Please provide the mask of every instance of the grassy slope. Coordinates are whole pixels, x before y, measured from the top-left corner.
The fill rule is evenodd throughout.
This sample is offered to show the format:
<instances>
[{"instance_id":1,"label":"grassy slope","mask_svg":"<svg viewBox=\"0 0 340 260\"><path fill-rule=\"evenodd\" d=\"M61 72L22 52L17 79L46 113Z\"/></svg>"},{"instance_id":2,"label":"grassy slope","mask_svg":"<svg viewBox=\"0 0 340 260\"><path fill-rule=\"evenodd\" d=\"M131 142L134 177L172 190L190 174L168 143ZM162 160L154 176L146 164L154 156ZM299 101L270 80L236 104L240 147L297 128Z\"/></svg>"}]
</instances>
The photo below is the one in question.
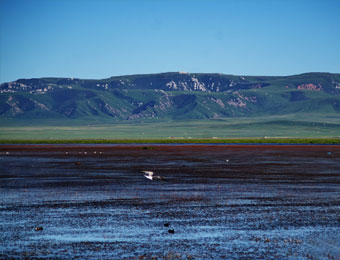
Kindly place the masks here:
<instances>
[{"instance_id":1,"label":"grassy slope","mask_svg":"<svg viewBox=\"0 0 340 260\"><path fill-rule=\"evenodd\" d=\"M130 104L127 99L121 98L112 92L108 92L101 89L89 88L96 95L83 99L83 93L88 93L89 89L79 85L74 85L74 99L60 105L57 101L58 96L40 95L34 96L38 101L45 104L49 104L61 111L67 109L67 105L73 105L73 101L78 105L74 119L59 115L50 120L51 114L42 115L34 110L17 119L1 118L0 131L0 140L14 139L19 140L59 140L104 139L108 140L137 139L145 140L152 139L158 139L169 140L169 136L184 140L191 140L195 138L243 138L286 137L301 138L340 137L340 131L339 106L334 106L335 103L340 104L339 96L327 93L314 91L300 91L307 98L287 103L292 91L296 91L295 85L307 82L314 83L326 81L329 76L340 80L340 74L303 74L287 77L247 77L250 82L270 82L271 86L260 89L253 89L238 91L245 96L256 96L259 105L249 102L246 108L236 108L231 106L222 107L208 98L214 97L221 100L226 104L230 98L237 98L239 94L220 92L209 93L195 92L197 98L192 102L183 101L185 105L181 105L181 100L166 114L159 113L159 120L120 121L107 115L98 108L97 98L117 109L122 108L131 111L136 108ZM118 91L133 100L147 102L159 99L163 94L154 90L139 90ZM193 92L176 91L167 93L171 95L193 94ZM224 119L211 119L215 112L219 113ZM128 80L137 80L146 76L131 76ZM88 113L91 107L97 107L96 114ZM108 82L126 77L119 77L111 79L103 80ZM221 77L230 77L236 80L237 76L222 75ZM210 77L210 75L202 74L197 77ZM123 113L122 117L125 118L129 113ZM163 75L167 78L172 73ZM60 79L49 79L53 82ZM145 113L153 109L149 108Z\"/></svg>"},{"instance_id":2,"label":"grassy slope","mask_svg":"<svg viewBox=\"0 0 340 260\"><path fill-rule=\"evenodd\" d=\"M161 74L121 76L102 80L75 80L50 78L31 80L38 84L52 84L56 89L48 93L37 95L31 95L27 93L20 93L16 94L8 93L0 95L0 113L1 105L5 105L10 96L14 97L19 106L26 113L16 115L17 122L23 125L30 125L30 120L37 118L43 119L51 117L57 119L69 119L82 121L89 120L97 121L102 120L106 123L126 119L133 114L138 106L153 101L158 105L161 101L166 101L162 93L152 88L163 88L165 83L173 79L186 80L191 83L190 78L194 75L208 84L211 77L223 85L228 84L230 79L242 84L239 76L212 74L197 74L183 75L176 73L165 73ZM285 77L258 77L245 76L247 83L256 83L260 82L271 85L262 88L244 89L240 86L239 91L223 92L213 92L209 93L201 92L167 91L167 95L174 97L178 95L187 96L196 95L196 101L186 102L187 106L175 104L173 107L163 110L156 108L154 112L151 105L145 112L141 114L139 118L145 118L158 117L163 120L172 119L193 119L241 117L246 116L250 117L299 113L312 113L316 112L329 113L340 113L340 96L332 92L340 94L340 90L333 87L331 82L340 82L340 74L316 73L309 73ZM323 84L325 91L298 91L305 99L291 101L291 92L297 92L296 85L305 83ZM255 101L246 101L241 97L242 101L247 103L247 107L239 107L228 104L230 100L238 100L240 95L246 98L251 98ZM34 106L30 99L37 101L52 110L44 111L36 107L30 111L29 107ZM13 118L12 112L1 115L1 120ZM105 83L113 83L112 89L107 90L101 86ZM106 103L118 113L110 113L105 108ZM223 100L224 106L219 106L212 98ZM125 85L118 85L121 80L126 81ZM67 88L72 85L72 89Z\"/></svg>"}]
</instances>

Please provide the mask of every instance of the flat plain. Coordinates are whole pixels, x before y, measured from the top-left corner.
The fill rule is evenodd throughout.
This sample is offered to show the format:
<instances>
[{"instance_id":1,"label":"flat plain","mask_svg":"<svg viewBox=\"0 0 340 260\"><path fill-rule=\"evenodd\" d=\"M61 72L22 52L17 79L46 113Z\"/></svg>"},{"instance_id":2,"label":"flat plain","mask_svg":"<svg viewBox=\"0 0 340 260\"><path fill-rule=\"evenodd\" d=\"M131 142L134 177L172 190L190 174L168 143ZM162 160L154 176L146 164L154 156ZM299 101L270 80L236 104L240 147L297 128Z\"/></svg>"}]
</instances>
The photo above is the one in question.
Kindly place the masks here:
<instances>
[{"instance_id":1,"label":"flat plain","mask_svg":"<svg viewBox=\"0 0 340 260\"><path fill-rule=\"evenodd\" d=\"M247 117L201 120L160 120L124 121L119 121L115 123L106 123L95 121L91 123L87 122L77 121L72 124L67 125L64 121L42 121L26 120L21 124L16 121L10 121L2 120L0 127L0 141L13 140L71 140L83 139L100 140L118 140L137 139L141 140L156 139L178 139L190 141L192 139L212 139L217 138L221 139L254 138L340 138L340 128L339 117L337 114L327 115L326 114L315 114L288 115L255 117L251 118Z\"/></svg>"}]
</instances>

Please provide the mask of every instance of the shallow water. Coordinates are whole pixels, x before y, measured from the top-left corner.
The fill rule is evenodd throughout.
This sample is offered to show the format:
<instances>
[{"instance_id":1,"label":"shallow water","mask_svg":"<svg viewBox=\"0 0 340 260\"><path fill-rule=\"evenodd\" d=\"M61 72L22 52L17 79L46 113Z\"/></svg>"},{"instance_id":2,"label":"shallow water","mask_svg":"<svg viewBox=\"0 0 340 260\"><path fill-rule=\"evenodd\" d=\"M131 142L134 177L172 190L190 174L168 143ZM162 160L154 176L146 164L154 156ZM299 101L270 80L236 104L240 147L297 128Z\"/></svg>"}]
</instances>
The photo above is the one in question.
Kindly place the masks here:
<instances>
[{"instance_id":1,"label":"shallow water","mask_svg":"<svg viewBox=\"0 0 340 260\"><path fill-rule=\"evenodd\" d=\"M0 146L0 259L198 259L340 259L340 146L220 146L125 146L82 146L64 145L60 146ZM168 182L152 182L143 177L141 170L151 170L166 178ZM43 231L34 231L37 226L43 227ZM169 233L168 229L174 229L174 234Z\"/></svg>"}]
</instances>

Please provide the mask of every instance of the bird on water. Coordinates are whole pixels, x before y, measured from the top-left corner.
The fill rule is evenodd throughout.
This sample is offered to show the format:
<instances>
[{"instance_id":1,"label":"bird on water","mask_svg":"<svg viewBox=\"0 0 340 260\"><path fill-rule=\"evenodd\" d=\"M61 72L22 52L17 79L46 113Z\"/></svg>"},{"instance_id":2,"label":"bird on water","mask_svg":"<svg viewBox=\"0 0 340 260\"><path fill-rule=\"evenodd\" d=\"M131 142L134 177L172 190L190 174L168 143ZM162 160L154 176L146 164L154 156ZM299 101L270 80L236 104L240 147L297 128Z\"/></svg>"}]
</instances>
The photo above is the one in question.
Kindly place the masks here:
<instances>
[{"instance_id":1,"label":"bird on water","mask_svg":"<svg viewBox=\"0 0 340 260\"><path fill-rule=\"evenodd\" d=\"M154 174L152 171L141 171L144 173L144 177L145 177L150 180L166 181L167 181L163 176L155 175Z\"/></svg>"}]
</instances>

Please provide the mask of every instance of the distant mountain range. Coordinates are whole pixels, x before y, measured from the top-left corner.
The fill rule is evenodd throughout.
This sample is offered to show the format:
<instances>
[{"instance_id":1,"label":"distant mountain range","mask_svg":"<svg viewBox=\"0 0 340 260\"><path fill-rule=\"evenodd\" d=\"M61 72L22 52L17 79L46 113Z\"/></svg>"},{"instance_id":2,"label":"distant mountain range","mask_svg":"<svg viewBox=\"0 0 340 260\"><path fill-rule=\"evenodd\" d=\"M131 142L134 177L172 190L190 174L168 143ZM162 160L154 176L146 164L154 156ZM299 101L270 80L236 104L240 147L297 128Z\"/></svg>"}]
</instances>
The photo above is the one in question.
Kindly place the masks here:
<instances>
[{"instance_id":1,"label":"distant mountain range","mask_svg":"<svg viewBox=\"0 0 340 260\"><path fill-rule=\"evenodd\" d=\"M76 120L112 122L126 120L165 119L214 119L236 117L245 117L302 113L323 113L340 114L340 74L320 73L311 73L289 76L239 76L219 74L175 72L169 73L120 76L97 80L89 80L74 78L45 78L23 79L1 84L0 89L0 119L23 120L43 120L47 119Z\"/></svg>"}]
</instances>

